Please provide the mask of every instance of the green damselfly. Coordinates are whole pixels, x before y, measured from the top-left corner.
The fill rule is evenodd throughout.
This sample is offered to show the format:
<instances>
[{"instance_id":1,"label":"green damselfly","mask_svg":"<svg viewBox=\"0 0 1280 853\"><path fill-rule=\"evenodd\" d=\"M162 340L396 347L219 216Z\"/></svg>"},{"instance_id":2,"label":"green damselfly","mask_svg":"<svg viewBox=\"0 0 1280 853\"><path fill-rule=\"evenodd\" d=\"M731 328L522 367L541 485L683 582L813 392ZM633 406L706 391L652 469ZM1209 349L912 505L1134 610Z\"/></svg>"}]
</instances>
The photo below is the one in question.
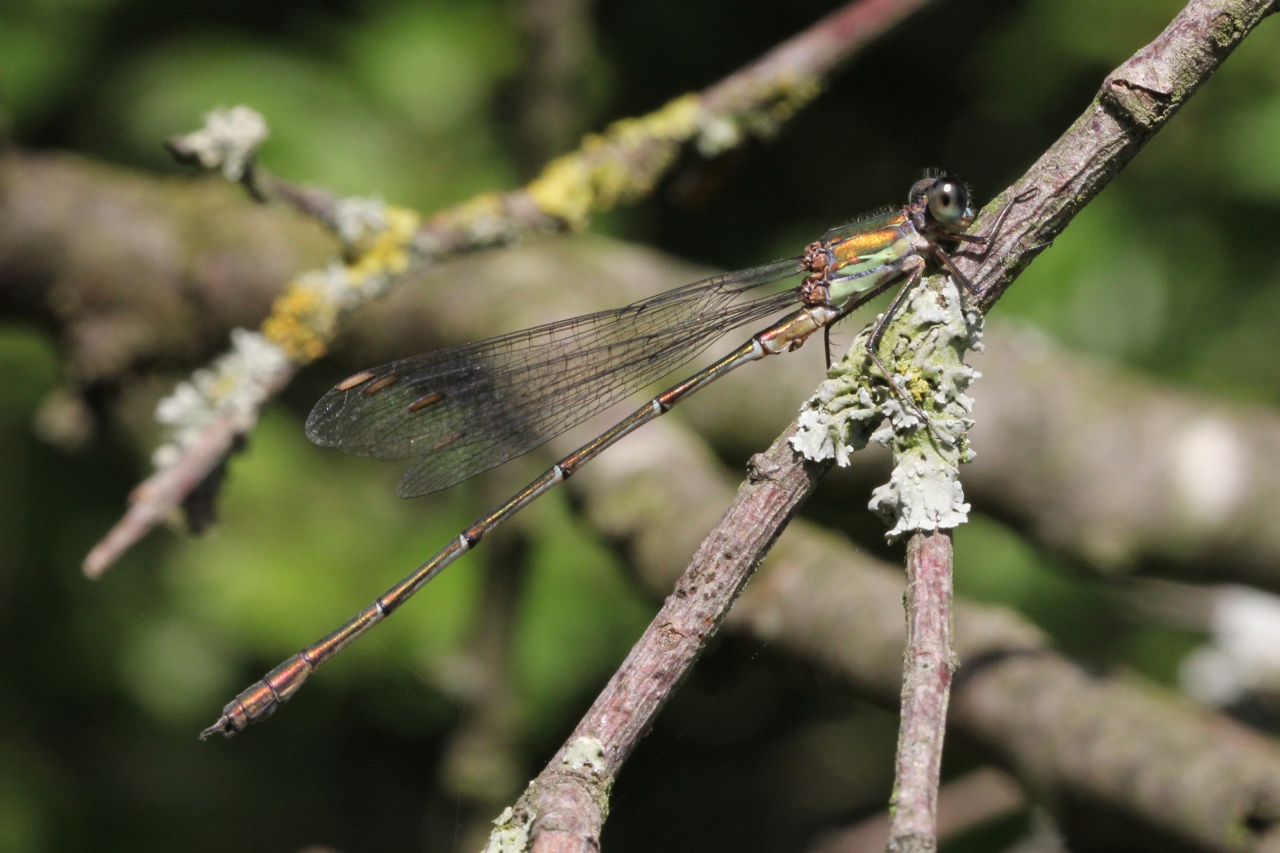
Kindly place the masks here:
<instances>
[{"instance_id":1,"label":"green damselfly","mask_svg":"<svg viewBox=\"0 0 1280 853\"><path fill-rule=\"evenodd\" d=\"M631 305L421 355L357 373L338 384L317 403L307 421L307 436L319 444L380 458L417 458L402 478L397 492L406 498L444 489L529 451L689 361L727 331L791 308L795 309L726 356L659 395L612 428L564 458L491 513L475 522L416 570L334 632L295 655L232 700L201 738L220 732L228 736L265 717L293 695L312 672L392 612L493 529L629 433L670 410L678 402L743 364L797 348L819 329L828 334L831 325L898 282L903 284L868 338L867 351L891 387L917 414L924 428L934 427L885 366L877 351L888 323L931 262L946 270L974 294L978 291L958 270L938 241L984 245L995 234L1013 204L1031 197L1027 193L1004 204L987 235L964 234L976 215L965 186L954 178L935 175L912 186L905 206L833 229L797 257L688 284ZM805 276L797 288L740 301L742 295L798 274Z\"/></svg>"}]
</instances>

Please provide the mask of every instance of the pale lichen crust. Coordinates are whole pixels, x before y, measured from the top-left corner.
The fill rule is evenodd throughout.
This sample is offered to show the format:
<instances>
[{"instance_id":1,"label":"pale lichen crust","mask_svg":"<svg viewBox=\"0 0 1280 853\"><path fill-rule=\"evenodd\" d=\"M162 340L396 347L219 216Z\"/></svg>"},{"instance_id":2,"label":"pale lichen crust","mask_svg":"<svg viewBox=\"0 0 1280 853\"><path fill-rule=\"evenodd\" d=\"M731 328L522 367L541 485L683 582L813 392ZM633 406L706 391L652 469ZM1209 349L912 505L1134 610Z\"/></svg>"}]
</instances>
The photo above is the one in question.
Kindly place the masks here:
<instances>
[{"instance_id":1,"label":"pale lichen crust","mask_svg":"<svg viewBox=\"0 0 1280 853\"><path fill-rule=\"evenodd\" d=\"M529 849L529 831L536 814L524 808L516 809L508 807L493 821L495 828L491 833L484 853L523 853Z\"/></svg>"},{"instance_id":2,"label":"pale lichen crust","mask_svg":"<svg viewBox=\"0 0 1280 853\"><path fill-rule=\"evenodd\" d=\"M216 359L209 367L195 370L189 381L179 382L171 394L158 404L155 418L166 429L168 440L153 451L152 462L157 469L167 468L181 457L182 452L194 444L212 422L229 411L250 418L270 393L272 377L287 364L288 358L281 349L261 334L237 328L231 331L232 349Z\"/></svg>"},{"instance_id":3,"label":"pale lichen crust","mask_svg":"<svg viewBox=\"0 0 1280 853\"><path fill-rule=\"evenodd\" d=\"M567 769L599 778L603 777L606 772L604 744L597 738L589 736L584 736L576 739L568 745L561 759L562 765Z\"/></svg>"},{"instance_id":4,"label":"pale lichen crust","mask_svg":"<svg viewBox=\"0 0 1280 853\"><path fill-rule=\"evenodd\" d=\"M802 406L799 429L791 441L793 448L812 460L834 459L842 466L849 464L850 454L873 440L891 448L896 463L889 482L875 489L869 506L893 525L886 535L891 541L911 532L953 528L965 522L970 507L964 500L957 466L974 458L967 439L973 400L963 392L980 374L962 361L967 350L981 350L982 314L966 306L955 283L949 277L935 276L918 285L887 329L878 352L898 385L929 418L932 428L891 388L869 355L865 345L874 325L860 333L846 357L832 367L816 394Z\"/></svg>"}]
</instances>

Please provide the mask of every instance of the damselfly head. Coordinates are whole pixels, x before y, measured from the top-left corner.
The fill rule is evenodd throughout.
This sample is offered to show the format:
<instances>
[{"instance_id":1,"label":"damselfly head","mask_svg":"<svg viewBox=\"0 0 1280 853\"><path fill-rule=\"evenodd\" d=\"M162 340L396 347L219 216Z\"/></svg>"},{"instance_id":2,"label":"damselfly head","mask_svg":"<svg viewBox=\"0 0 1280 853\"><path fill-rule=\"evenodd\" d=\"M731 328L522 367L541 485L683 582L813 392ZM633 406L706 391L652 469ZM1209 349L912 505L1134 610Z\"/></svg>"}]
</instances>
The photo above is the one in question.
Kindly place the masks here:
<instances>
[{"instance_id":1,"label":"damselfly head","mask_svg":"<svg viewBox=\"0 0 1280 853\"><path fill-rule=\"evenodd\" d=\"M909 198L910 204L914 207L926 209L930 217L943 229L955 232L962 231L970 225L976 216L976 212L971 205L967 187L956 178L943 174L922 179L912 186Z\"/></svg>"}]
</instances>

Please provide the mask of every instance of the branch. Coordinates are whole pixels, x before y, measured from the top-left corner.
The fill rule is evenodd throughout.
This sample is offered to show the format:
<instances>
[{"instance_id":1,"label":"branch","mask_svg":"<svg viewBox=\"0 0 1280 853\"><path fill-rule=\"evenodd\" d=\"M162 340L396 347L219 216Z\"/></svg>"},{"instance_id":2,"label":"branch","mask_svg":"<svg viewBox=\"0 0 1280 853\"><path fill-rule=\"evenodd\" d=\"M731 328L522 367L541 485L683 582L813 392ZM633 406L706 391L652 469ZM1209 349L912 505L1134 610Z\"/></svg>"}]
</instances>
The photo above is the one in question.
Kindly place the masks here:
<instances>
[{"instance_id":1,"label":"branch","mask_svg":"<svg viewBox=\"0 0 1280 853\"><path fill-rule=\"evenodd\" d=\"M907 613L907 639L904 653L900 727L895 772L895 788L891 803L890 831L886 849L895 853L929 853L937 848L937 799L947 712L953 671L959 665L951 646L951 613L953 550L950 532L940 530L930 533L916 532L908 542L906 562L907 588L904 603Z\"/></svg>"},{"instance_id":2,"label":"branch","mask_svg":"<svg viewBox=\"0 0 1280 853\"><path fill-rule=\"evenodd\" d=\"M1035 198L1002 233L996 246L986 251L981 262L970 262L970 279L982 289L981 307L989 308L1047 240L1061 231L1077 211L1109 181L1236 45L1275 5L1261 0L1192 0L1160 37L1110 76L1090 109L1005 197ZM605 796L617 767L589 760L584 784L552 805L557 820L541 826L554 835L567 834L580 849L597 846ZM791 516L789 512L778 517L779 527L761 532L758 522L745 529L752 537L735 542L732 534L757 512L748 495L742 492L698 552L702 555L709 544L725 549L723 570L744 581ZM893 828L904 849L936 849L933 807L938 773L929 765L941 749L925 750L923 769L910 759L900 781L920 783L900 793L912 809ZM947 679L934 680L935 701L904 708L904 731L900 744L911 748L942 743ZM754 463L794 482L793 507L807 498L818 478L801 476L807 465L780 440ZM539 845L539 824L528 822L542 812L524 810L505 814L494 837L510 829L512 821L531 832L535 847ZM564 748L573 756L587 742L577 738ZM1106 110L1120 108L1126 120L1123 124ZM949 560L926 561L949 570ZM927 614L910 612L912 625ZM917 696L917 690L904 686L904 695ZM559 772L560 755L549 772ZM1249 812L1242 822L1248 827L1254 812ZM933 610L936 623L945 608ZM684 665L691 666L695 655L688 655ZM549 840L547 850L561 845ZM717 625L722 613L710 622Z\"/></svg>"},{"instance_id":3,"label":"branch","mask_svg":"<svg viewBox=\"0 0 1280 853\"><path fill-rule=\"evenodd\" d=\"M579 150L548 163L541 175L521 191L481 196L433 217L410 235L405 228L417 226L415 213L366 199L335 199L326 191L301 189L253 164L253 149L267 134L259 116L242 107L210 113L205 129L170 141L170 148L181 158L197 161L247 185L258 198L281 200L315 217L342 236L348 255L345 267L301 275L277 302L261 330L290 362L284 374L270 371L276 393L300 367L324 353L344 313L385 291L391 276L405 272L410 263L402 257L410 247L418 266L466 250L509 243L525 234L585 227L591 213L646 197L686 143L693 142L704 156L714 156L756 137L768 137L820 92L822 78L863 45L928 0L859 0L834 13L703 94L686 94L645 117L616 122L601 135L587 136ZM224 459L193 451L219 443L188 428L190 423L215 423L234 399L248 430L267 399L265 370L251 368L238 374L220 370L219 380L178 430L188 434L175 451L157 454L180 471L165 478L163 469L134 491L132 508L85 560L84 569L89 577L99 577L120 555L186 499L173 484L199 484L217 473Z\"/></svg>"},{"instance_id":4,"label":"branch","mask_svg":"<svg viewBox=\"0 0 1280 853\"><path fill-rule=\"evenodd\" d=\"M711 157L742 145L753 138L768 138L820 93L823 80L860 49L931 0L860 0L850 3L775 48L745 68L700 93L681 96L648 116L616 122L599 135L588 135L577 151L548 163L540 176L524 189L499 196L484 197L430 219L420 235L419 250L432 256L507 242L520 234L585 226L590 214L647 196L672 165L681 147L691 142L702 156Z\"/></svg>"},{"instance_id":5,"label":"branch","mask_svg":"<svg viewBox=\"0 0 1280 853\"><path fill-rule=\"evenodd\" d=\"M773 464L791 435L780 437L769 453L753 458L747 478L717 531L707 538L653 620L567 741L515 804L499 818L489 845L491 849L512 833L528 835L534 850L598 852L599 835L607 809L609 792L617 772L715 632L757 564L828 466L818 463L776 469ZM742 553L756 554L755 559L741 560Z\"/></svg>"},{"instance_id":6,"label":"branch","mask_svg":"<svg viewBox=\"0 0 1280 853\"><path fill-rule=\"evenodd\" d=\"M989 310L1035 255L1064 229L1079 210L1092 200L1172 117L1262 19L1276 11L1276 0L1191 0L1157 38L1108 75L1093 102L1066 133L1004 194L1008 198L1038 189L1038 195L1027 204L1014 207L986 257L1003 258L1002 264L962 254L957 266L983 292L978 304L984 312Z\"/></svg>"},{"instance_id":7,"label":"branch","mask_svg":"<svg viewBox=\"0 0 1280 853\"><path fill-rule=\"evenodd\" d=\"M975 739L1010 768L1043 803L1072 813L1080 824L1067 827L1077 833L1104 810L1114 831L1151 829L1224 853L1243 849L1241 840L1280 843L1280 746L1223 716L1202 710L1176 694L1128 676L1096 677L1048 647L1048 638L1024 618L1005 608L956 598L954 648L961 662L953 687L950 721L956 732ZM742 594L724 626L825 669L862 694L891 706L900 694L905 631L901 608L906 583L901 569L871 558L842 538L797 520L778 541L754 582ZM669 589L707 529L707 518L730 501L733 488L711 449L669 419L653 423L569 480L588 520L607 540L623 543L628 560L647 590ZM787 467L794 454L774 449L761 464ZM750 560L753 553L737 548L734 560Z\"/></svg>"}]
</instances>

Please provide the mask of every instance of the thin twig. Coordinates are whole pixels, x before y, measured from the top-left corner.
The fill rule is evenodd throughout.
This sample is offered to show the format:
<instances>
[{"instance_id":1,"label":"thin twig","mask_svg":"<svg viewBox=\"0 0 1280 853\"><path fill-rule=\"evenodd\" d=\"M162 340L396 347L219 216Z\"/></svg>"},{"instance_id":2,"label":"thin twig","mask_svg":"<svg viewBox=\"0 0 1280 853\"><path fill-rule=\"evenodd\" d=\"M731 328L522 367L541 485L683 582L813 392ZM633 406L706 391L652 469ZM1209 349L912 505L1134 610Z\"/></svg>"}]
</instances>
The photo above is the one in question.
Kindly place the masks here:
<instances>
[{"instance_id":1,"label":"thin twig","mask_svg":"<svg viewBox=\"0 0 1280 853\"><path fill-rule=\"evenodd\" d=\"M416 239L419 261L439 260L459 253L509 243L524 236L585 226L590 214L646 197L674 164L679 149L691 141L704 156L715 156L755 138L769 137L821 92L823 82L839 65L932 0L854 0L701 93L682 96L646 116L619 120L600 134L588 134L578 150L548 163L539 177L520 190L482 195L433 216L421 225ZM260 197L286 203L333 226L335 198L324 190L299 187L256 166L246 171L245 182Z\"/></svg>"},{"instance_id":2,"label":"thin twig","mask_svg":"<svg viewBox=\"0 0 1280 853\"><path fill-rule=\"evenodd\" d=\"M579 150L554 161L526 188L509 193L483 195L436 215L419 227L413 239L415 268L464 251L509 243L528 234L584 227L591 213L645 197L674 162L681 147L692 140L704 155L713 156L756 137L771 135L821 90L821 82L841 61L930 0L858 0L835 12L701 94L683 96L648 116L616 122L601 135L588 136ZM232 446L217 435L195 438L175 461L136 488L129 511L92 551L83 568L88 577L98 577L160 520L172 514L188 495L174 484L199 485L227 459L196 451L214 445ZM326 190L301 187L275 176L251 160L235 174L256 196L290 205L340 231L339 200ZM319 356L338 327L332 323L309 337L307 352L289 352L295 363L287 367L276 390L285 387L302 364ZM232 442L246 434L256 420L256 414L242 419L246 429L232 437Z\"/></svg>"},{"instance_id":3,"label":"thin twig","mask_svg":"<svg viewBox=\"0 0 1280 853\"><path fill-rule=\"evenodd\" d=\"M681 96L648 116L616 122L599 135L588 135L579 150L549 163L538 178L522 190L482 197L428 219L420 231L417 244L422 257L439 258L455 253L505 243L526 234L582 227L590 214L647 196L674 164L680 148L691 142L703 156L715 156L755 138L768 138L820 93L824 81L840 64L931 0L858 0L844 6L720 82L699 93Z\"/></svg>"},{"instance_id":4,"label":"thin twig","mask_svg":"<svg viewBox=\"0 0 1280 853\"><path fill-rule=\"evenodd\" d=\"M788 452L789 433L779 438L768 452L753 458L748 476L720 526L703 543L657 615L567 741L512 808L499 819L494 840L517 828L529 835L534 850L598 852L599 834L607 809L610 789L616 774L725 617L731 605L761 559L829 465L821 462L787 466L781 479L773 461ZM755 559L742 559L743 554L756 554Z\"/></svg>"},{"instance_id":5,"label":"thin twig","mask_svg":"<svg viewBox=\"0 0 1280 853\"><path fill-rule=\"evenodd\" d=\"M136 487L129 497L129 508L125 514L86 556L83 565L85 576L96 579L127 550L155 526L169 516L210 476L219 476L219 469L238 442L254 427L258 411L248 412L231 410L217 417L201 434L176 463L158 471ZM295 371L287 366L278 369L268 381L272 394L285 387Z\"/></svg>"},{"instance_id":6,"label":"thin twig","mask_svg":"<svg viewBox=\"0 0 1280 853\"><path fill-rule=\"evenodd\" d=\"M952 622L951 618L953 547L950 531L914 533L908 544L906 560L907 590L904 600L907 616L907 641L904 653L899 735L889 837L886 849L894 853L931 853L937 849L936 809L947 712L952 676L958 662L952 648Z\"/></svg>"}]
</instances>

